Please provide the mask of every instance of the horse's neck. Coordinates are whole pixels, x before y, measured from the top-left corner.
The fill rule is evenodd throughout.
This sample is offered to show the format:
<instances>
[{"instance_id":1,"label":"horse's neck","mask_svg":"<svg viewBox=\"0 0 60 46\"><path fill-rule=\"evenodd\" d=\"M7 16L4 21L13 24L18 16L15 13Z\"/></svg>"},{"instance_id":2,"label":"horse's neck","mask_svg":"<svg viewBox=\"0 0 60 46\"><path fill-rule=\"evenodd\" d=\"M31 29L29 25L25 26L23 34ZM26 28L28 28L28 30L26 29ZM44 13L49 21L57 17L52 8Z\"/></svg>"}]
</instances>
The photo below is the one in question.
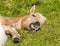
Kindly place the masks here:
<instances>
[{"instance_id":1,"label":"horse's neck","mask_svg":"<svg viewBox=\"0 0 60 46\"><path fill-rule=\"evenodd\" d=\"M22 22L24 22L24 20L29 16L22 16L24 17L20 17L20 18L15 24L15 28L17 29L21 29L22 28L21 24L22 26Z\"/></svg>"}]
</instances>

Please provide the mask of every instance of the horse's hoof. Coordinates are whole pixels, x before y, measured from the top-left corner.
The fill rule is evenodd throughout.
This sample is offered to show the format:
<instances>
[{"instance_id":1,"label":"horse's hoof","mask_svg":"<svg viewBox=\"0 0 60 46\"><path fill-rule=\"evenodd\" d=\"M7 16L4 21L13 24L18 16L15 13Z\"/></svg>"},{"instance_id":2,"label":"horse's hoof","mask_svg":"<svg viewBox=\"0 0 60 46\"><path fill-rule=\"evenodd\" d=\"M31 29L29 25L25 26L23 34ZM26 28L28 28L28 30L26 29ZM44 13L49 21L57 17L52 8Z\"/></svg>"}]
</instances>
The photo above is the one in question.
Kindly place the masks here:
<instances>
[{"instance_id":1,"label":"horse's hoof","mask_svg":"<svg viewBox=\"0 0 60 46\"><path fill-rule=\"evenodd\" d=\"M20 42L20 38L15 37L14 39L14 43L19 43Z\"/></svg>"}]
</instances>

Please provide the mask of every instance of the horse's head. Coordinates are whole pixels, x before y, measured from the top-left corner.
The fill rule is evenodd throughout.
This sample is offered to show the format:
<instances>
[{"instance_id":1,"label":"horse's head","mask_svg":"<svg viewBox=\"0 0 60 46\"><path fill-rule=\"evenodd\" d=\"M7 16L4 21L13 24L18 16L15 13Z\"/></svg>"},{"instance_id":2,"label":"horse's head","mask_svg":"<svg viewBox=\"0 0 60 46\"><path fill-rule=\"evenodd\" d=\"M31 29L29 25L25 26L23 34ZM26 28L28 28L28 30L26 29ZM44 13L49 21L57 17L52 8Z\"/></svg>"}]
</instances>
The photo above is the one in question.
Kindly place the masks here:
<instances>
[{"instance_id":1,"label":"horse's head","mask_svg":"<svg viewBox=\"0 0 60 46\"><path fill-rule=\"evenodd\" d=\"M31 8L30 13L30 15L29 16L25 18L24 22L22 24L24 28L32 31L33 30L38 30L42 24L46 21L46 18L44 16L37 12L35 12L35 5Z\"/></svg>"}]
</instances>

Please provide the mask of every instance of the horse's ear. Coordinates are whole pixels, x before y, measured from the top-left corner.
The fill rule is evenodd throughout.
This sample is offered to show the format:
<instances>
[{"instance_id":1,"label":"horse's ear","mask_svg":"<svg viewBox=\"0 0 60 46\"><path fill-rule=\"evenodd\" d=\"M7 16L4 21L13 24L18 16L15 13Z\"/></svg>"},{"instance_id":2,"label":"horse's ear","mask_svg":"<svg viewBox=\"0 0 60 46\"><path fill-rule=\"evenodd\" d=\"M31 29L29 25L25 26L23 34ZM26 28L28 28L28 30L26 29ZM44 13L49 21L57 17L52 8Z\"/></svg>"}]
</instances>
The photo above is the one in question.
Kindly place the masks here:
<instances>
[{"instance_id":1,"label":"horse's ear","mask_svg":"<svg viewBox=\"0 0 60 46\"><path fill-rule=\"evenodd\" d=\"M35 11L35 4L34 6L32 6L31 10L30 8L30 13L34 13Z\"/></svg>"}]
</instances>

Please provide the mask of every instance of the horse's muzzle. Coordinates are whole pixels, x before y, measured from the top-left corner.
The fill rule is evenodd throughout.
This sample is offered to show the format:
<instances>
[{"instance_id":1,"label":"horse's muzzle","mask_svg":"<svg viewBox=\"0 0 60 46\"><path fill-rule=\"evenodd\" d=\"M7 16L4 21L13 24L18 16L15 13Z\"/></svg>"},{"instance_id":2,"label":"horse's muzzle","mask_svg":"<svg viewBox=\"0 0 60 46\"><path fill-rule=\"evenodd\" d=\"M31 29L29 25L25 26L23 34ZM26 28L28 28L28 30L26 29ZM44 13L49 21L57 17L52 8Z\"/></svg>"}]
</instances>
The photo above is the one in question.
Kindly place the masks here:
<instances>
[{"instance_id":1,"label":"horse's muzzle","mask_svg":"<svg viewBox=\"0 0 60 46\"><path fill-rule=\"evenodd\" d=\"M29 26L29 29L27 29L31 31L34 30L38 30L40 27L40 23L38 22L33 22L35 23L31 23Z\"/></svg>"}]
</instances>

